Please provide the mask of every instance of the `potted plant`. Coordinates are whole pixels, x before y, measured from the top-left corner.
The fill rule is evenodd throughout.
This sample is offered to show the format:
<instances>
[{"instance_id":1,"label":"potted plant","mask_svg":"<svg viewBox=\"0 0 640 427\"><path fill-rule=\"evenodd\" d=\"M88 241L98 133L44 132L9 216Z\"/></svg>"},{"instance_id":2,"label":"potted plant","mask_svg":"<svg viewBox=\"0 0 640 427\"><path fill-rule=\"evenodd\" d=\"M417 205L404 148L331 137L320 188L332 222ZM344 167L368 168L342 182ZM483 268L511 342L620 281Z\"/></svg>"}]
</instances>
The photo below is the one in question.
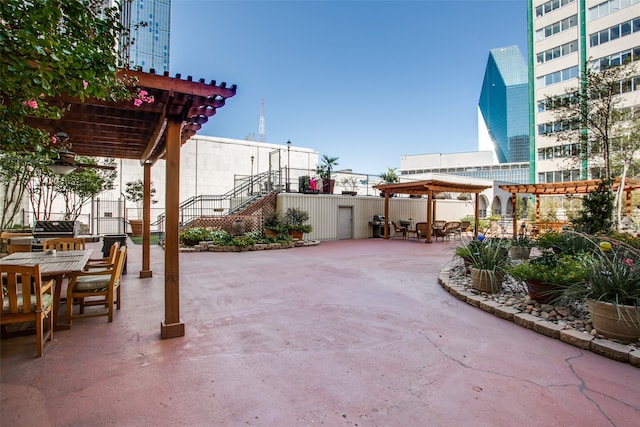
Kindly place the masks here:
<instances>
[{"instance_id":1,"label":"potted plant","mask_svg":"<svg viewBox=\"0 0 640 427\"><path fill-rule=\"evenodd\" d=\"M531 250L533 246L532 240L526 236L520 235L517 237L512 239L510 243L509 252L509 256L513 259L528 259L530 255Z\"/></svg>"},{"instance_id":2,"label":"potted plant","mask_svg":"<svg viewBox=\"0 0 640 427\"><path fill-rule=\"evenodd\" d=\"M308 233L312 231L312 226L309 224L304 224L309 220L309 216L307 212L297 208L288 208L285 213L285 221L286 227L290 235L295 239L302 240L304 233Z\"/></svg>"},{"instance_id":3,"label":"potted plant","mask_svg":"<svg viewBox=\"0 0 640 427\"><path fill-rule=\"evenodd\" d=\"M593 253L595 260L587 271L585 282L573 284L565 289L564 294L570 298L586 300L593 325L599 334L628 343L637 341L640 337L640 250L619 241L611 242L603 239L599 242L594 239L595 247Z\"/></svg>"},{"instance_id":4,"label":"potted plant","mask_svg":"<svg viewBox=\"0 0 640 427\"><path fill-rule=\"evenodd\" d=\"M497 238L488 238L481 240L475 247L475 252L469 251L469 258L472 282L474 288L482 292L495 293L500 291L504 277L505 269L508 264L508 240Z\"/></svg>"},{"instance_id":5,"label":"potted plant","mask_svg":"<svg viewBox=\"0 0 640 427\"><path fill-rule=\"evenodd\" d=\"M179 233L179 238L182 243L186 246L194 246L198 244L202 241L212 240L213 235L213 231L211 229L204 227L191 227L183 230Z\"/></svg>"},{"instance_id":6,"label":"potted plant","mask_svg":"<svg viewBox=\"0 0 640 427\"><path fill-rule=\"evenodd\" d=\"M470 273L470 269L472 261L472 254L479 252L479 247L482 243L482 241L475 239L469 240L466 244L457 246L454 250L455 255L460 257L463 261L467 273Z\"/></svg>"},{"instance_id":7,"label":"potted plant","mask_svg":"<svg viewBox=\"0 0 640 427\"><path fill-rule=\"evenodd\" d=\"M322 185L323 193L329 194L333 194L335 182L331 177L331 173L334 167L338 165L338 157L330 157L324 154L321 160L322 163L317 166L316 171L318 175L322 180Z\"/></svg>"},{"instance_id":8,"label":"potted plant","mask_svg":"<svg viewBox=\"0 0 640 427\"><path fill-rule=\"evenodd\" d=\"M263 230L266 237L277 237L284 234L288 234L288 229L286 224L283 220L278 211L273 211L264 218Z\"/></svg>"},{"instance_id":9,"label":"potted plant","mask_svg":"<svg viewBox=\"0 0 640 427\"><path fill-rule=\"evenodd\" d=\"M396 172L396 168L391 168L389 166L387 172L384 172L379 175L381 179L385 184L389 184L398 182L399 178ZM385 196L385 192L380 192L380 196L383 197ZM391 194L388 196L393 197L394 195L395 194Z\"/></svg>"},{"instance_id":10,"label":"potted plant","mask_svg":"<svg viewBox=\"0 0 640 427\"><path fill-rule=\"evenodd\" d=\"M135 218L129 218L129 222L131 226L133 236L142 236L142 221L141 214L143 206L142 205L144 198L144 183L142 179L139 179L134 181L130 181L125 184L125 198L130 201L134 202L137 206ZM153 200L153 196L155 195L156 191L151 182L150 191L150 197L152 198L151 202L156 204L157 200Z\"/></svg>"},{"instance_id":11,"label":"potted plant","mask_svg":"<svg viewBox=\"0 0 640 427\"><path fill-rule=\"evenodd\" d=\"M507 266L506 272L515 279L526 283L529 296L540 303L547 303L558 298L566 287L580 283L584 283L589 266L592 261L591 253L583 252L576 254L566 254L556 255L548 252L539 257L524 261L518 264Z\"/></svg>"},{"instance_id":12,"label":"potted plant","mask_svg":"<svg viewBox=\"0 0 640 427\"><path fill-rule=\"evenodd\" d=\"M358 178L354 176L349 176L351 177L346 177L341 180L340 183L343 187L350 189L348 190L343 190L341 194L346 195L356 196L357 194Z\"/></svg>"}]
</instances>

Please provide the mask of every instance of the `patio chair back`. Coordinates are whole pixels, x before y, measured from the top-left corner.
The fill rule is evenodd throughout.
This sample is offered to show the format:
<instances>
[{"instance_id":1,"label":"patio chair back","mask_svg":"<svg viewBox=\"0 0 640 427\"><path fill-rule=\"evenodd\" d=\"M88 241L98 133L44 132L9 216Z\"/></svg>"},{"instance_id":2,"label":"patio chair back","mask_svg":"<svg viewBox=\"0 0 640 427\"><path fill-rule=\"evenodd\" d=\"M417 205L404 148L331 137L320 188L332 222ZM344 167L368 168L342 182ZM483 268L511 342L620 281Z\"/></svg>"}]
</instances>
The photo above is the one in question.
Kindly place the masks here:
<instances>
[{"instance_id":1,"label":"patio chair back","mask_svg":"<svg viewBox=\"0 0 640 427\"><path fill-rule=\"evenodd\" d=\"M36 357L42 357L45 341L52 340L53 332L53 295L54 283L53 279L43 282L40 270L40 265L0 265L0 273L2 277L3 299L3 308L0 312L0 322L2 326L16 323L35 322L36 332ZM49 326L45 333L45 325Z\"/></svg>"}]
</instances>

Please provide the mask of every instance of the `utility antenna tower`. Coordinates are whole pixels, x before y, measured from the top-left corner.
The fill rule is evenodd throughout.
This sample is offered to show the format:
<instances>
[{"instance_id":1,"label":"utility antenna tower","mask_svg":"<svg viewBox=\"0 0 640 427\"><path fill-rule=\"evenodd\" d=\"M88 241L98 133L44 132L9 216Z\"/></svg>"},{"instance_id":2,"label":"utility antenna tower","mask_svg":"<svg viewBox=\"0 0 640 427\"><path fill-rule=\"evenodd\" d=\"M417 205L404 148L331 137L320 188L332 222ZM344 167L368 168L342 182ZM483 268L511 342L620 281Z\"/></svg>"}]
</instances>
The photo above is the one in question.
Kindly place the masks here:
<instances>
[{"instance_id":1,"label":"utility antenna tower","mask_svg":"<svg viewBox=\"0 0 640 427\"><path fill-rule=\"evenodd\" d=\"M262 99L261 102L261 106L259 124L259 142L266 142L265 125L264 104L264 99Z\"/></svg>"}]
</instances>

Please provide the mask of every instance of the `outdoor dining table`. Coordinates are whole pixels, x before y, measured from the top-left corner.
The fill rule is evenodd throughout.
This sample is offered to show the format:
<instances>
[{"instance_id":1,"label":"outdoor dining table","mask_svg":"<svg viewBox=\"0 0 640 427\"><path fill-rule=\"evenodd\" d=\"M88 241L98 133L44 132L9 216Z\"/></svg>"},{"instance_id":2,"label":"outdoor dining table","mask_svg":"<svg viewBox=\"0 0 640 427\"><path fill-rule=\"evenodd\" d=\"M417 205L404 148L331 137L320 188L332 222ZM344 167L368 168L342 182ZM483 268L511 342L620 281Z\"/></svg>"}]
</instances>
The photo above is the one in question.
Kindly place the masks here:
<instances>
[{"instance_id":1,"label":"outdoor dining table","mask_svg":"<svg viewBox=\"0 0 640 427\"><path fill-rule=\"evenodd\" d=\"M31 265L40 264L41 274L44 278L55 278L54 303L53 311L54 313L54 331L70 329L70 324L59 324L57 321L61 297L61 289L65 275L83 270L93 251L93 249L85 250L58 251L54 253L42 252L17 252L0 259L0 264L9 265Z\"/></svg>"}]
</instances>

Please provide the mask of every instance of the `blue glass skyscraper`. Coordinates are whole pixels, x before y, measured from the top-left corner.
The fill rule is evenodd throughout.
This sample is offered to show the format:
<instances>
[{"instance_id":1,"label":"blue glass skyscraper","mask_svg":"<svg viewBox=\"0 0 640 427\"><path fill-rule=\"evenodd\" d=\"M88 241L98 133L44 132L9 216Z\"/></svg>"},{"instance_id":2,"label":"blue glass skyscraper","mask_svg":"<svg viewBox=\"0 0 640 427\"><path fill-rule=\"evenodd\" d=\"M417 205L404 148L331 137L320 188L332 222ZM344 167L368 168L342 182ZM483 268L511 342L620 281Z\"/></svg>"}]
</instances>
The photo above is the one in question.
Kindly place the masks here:
<instances>
[{"instance_id":1,"label":"blue glass skyscraper","mask_svg":"<svg viewBox=\"0 0 640 427\"><path fill-rule=\"evenodd\" d=\"M488 59L478 106L479 110L479 137L480 149L490 149L494 151L499 163L522 162L530 161L529 132L528 89L528 69L525 61L517 46L491 49Z\"/></svg>"},{"instance_id":2,"label":"blue glass skyscraper","mask_svg":"<svg viewBox=\"0 0 640 427\"><path fill-rule=\"evenodd\" d=\"M152 69L159 74L169 70L171 10L171 0L134 0L125 3L122 15L123 24L130 29L131 44L126 50L124 61L129 69L138 69L148 72Z\"/></svg>"}]
</instances>

